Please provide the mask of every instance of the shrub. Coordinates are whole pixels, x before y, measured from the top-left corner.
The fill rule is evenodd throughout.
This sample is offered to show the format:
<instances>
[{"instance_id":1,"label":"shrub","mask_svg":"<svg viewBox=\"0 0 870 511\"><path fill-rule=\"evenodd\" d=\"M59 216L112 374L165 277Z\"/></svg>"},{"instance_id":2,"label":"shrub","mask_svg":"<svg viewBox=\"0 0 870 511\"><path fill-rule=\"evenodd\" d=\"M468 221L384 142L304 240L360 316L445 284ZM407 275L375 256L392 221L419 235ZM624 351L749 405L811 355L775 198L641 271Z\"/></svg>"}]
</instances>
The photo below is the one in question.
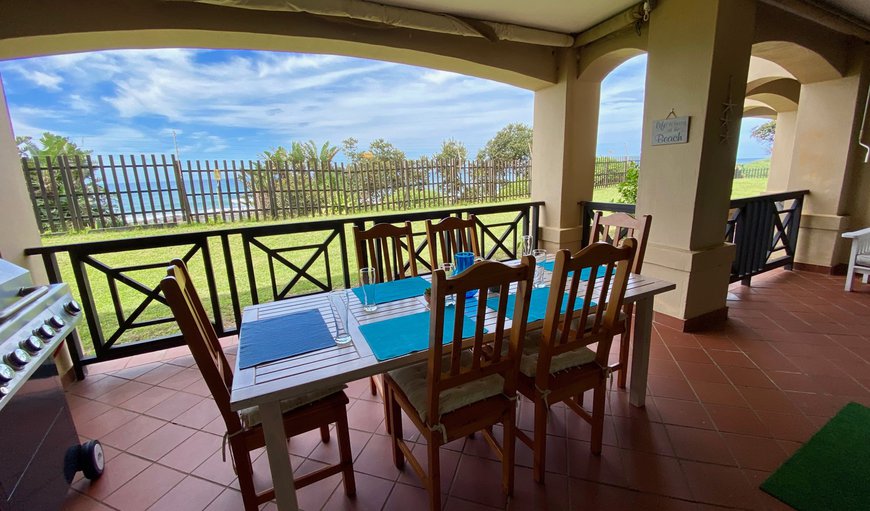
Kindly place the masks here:
<instances>
[{"instance_id":1,"label":"shrub","mask_svg":"<svg viewBox=\"0 0 870 511\"><path fill-rule=\"evenodd\" d=\"M618 202L628 204L637 204L638 178L639 170L638 165L632 162L628 167L626 174L625 181L617 185L617 190L619 194Z\"/></svg>"}]
</instances>

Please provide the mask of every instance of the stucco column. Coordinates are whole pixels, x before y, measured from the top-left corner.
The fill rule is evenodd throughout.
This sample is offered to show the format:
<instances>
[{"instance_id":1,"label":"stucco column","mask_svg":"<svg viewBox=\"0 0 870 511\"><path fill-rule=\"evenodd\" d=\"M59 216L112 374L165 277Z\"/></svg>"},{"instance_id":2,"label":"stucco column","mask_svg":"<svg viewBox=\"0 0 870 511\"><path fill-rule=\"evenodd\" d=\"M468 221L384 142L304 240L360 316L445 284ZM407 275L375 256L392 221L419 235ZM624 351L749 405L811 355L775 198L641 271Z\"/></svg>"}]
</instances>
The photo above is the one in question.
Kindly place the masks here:
<instances>
[{"instance_id":1,"label":"stucco column","mask_svg":"<svg viewBox=\"0 0 870 511\"><path fill-rule=\"evenodd\" d=\"M736 155L755 16L755 2L748 0L661 0L651 16L648 40L648 58L638 201L638 214L652 214L652 228L644 265L644 273L677 283L677 289L656 298L655 310L680 320L679 326L694 328L713 318L724 317L731 262L734 256L734 247L723 242ZM655 120L666 118L672 109L677 116L691 116L688 143L652 146L651 127Z\"/></svg>"},{"instance_id":2,"label":"stucco column","mask_svg":"<svg viewBox=\"0 0 870 511\"><path fill-rule=\"evenodd\" d=\"M783 192L788 191L788 183L795 141L795 130L797 118L797 110L784 112L778 112L776 119L776 128L774 142L772 149L767 187L767 192Z\"/></svg>"},{"instance_id":3,"label":"stucco column","mask_svg":"<svg viewBox=\"0 0 870 511\"><path fill-rule=\"evenodd\" d=\"M561 50L558 60L559 72L558 81L555 85L536 91L534 103L534 118L532 156L532 200L545 201L546 205L541 218L539 236L542 247L550 251L565 248L572 250L579 250L581 239L581 210L577 202L592 199L600 91L600 81L584 81L577 78L577 66L576 49Z\"/></svg>"},{"instance_id":4,"label":"stucco column","mask_svg":"<svg viewBox=\"0 0 870 511\"><path fill-rule=\"evenodd\" d=\"M851 228L861 228L865 225L852 225L849 195L853 190L854 174L860 171L860 166L855 160L858 133L870 76L867 61L863 65L852 65L845 78L803 85L795 128L795 140L787 188L791 190L809 189L811 193L805 199L796 255L796 268L828 271L846 260L848 247L840 235Z\"/></svg>"},{"instance_id":5,"label":"stucco column","mask_svg":"<svg viewBox=\"0 0 870 511\"><path fill-rule=\"evenodd\" d=\"M47 280L40 260L29 261L22 252L26 248L39 246L41 242L31 203L27 192L25 179L21 167L6 101L5 94L0 76L0 201L5 219L0 222L0 256L16 265L27 267L31 269L34 280L43 282Z\"/></svg>"}]
</instances>

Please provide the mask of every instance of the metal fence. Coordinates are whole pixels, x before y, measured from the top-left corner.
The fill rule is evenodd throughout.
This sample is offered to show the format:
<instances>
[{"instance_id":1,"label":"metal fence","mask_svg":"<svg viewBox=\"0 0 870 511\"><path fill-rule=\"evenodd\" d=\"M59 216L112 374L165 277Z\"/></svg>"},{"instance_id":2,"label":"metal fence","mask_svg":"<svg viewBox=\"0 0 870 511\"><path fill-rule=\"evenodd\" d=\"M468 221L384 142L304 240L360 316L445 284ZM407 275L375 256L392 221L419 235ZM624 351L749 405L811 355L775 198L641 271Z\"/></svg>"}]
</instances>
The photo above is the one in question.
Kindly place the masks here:
<instances>
[{"instance_id":1,"label":"metal fence","mask_svg":"<svg viewBox=\"0 0 870 511\"><path fill-rule=\"evenodd\" d=\"M462 205L521 200L530 197L530 165L528 161L509 162L487 161L438 161L430 160L320 165L316 163L305 165L276 164L270 161L180 161L164 155L22 158L22 164L34 212L41 231L54 233L86 229L101 229L127 226L285 219L438 208Z\"/></svg>"},{"instance_id":2,"label":"metal fence","mask_svg":"<svg viewBox=\"0 0 870 511\"><path fill-rule=\"evenodd\" d=\"M732 266L730 276L731 282L741 281L744 285L749 285L753 276L781 267L791 268L796 251L804 196L810 192L808 190L761 195L731 200L729 215L723 230L724 240L736 246L736 254ZM635 205L599 202L581 202L582 212L581 222L583 244L587 243L590 238L590 231L595 211L635 214Z\"/></svg>"}]
</instances>

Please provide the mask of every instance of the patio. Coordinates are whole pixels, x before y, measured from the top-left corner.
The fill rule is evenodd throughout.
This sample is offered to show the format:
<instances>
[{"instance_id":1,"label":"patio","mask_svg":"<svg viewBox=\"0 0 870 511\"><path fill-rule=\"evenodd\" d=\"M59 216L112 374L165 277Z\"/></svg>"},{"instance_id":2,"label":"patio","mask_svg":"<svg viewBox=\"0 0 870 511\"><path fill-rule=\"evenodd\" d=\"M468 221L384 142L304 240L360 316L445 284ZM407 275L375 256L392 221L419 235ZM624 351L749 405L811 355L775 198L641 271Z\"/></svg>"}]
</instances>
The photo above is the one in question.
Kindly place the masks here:
<instances>
[{"instance_id":1,"label":"patio","mask_svg":"<svg viewBox=\"0 0 870 511\"><path fill-rule=\"evenodd\" d=\"M755 277L752 288L733 283L728 299L729 321L704 332L683 333L656 323L653 334L647 407L642 410L629 407L626 392L613 390L609 396L602 457L589 454L587 425L561 407L552 409L546 486L536 485L531 478L531 451L517 441L516 495L508 503L500 492L500 466L480 436L454 443L442 451L443 488L450 488L444 509L719 509L789 509L756 487L849 400L870 405L870 338L866 333L870 324L870 286L858 284L854 293L842 292L843 278L812 273L777 270ZM225 427L185 346L90 366L89 378L69 386L68 398L80 436L100 439L106 447L107 471L95 484L79 479L72 485L65 510L143 509L240 510L241 500L230 464L221 461L221 437ZM408 466L403 473L394 468L383 422L383 408L369 392L368 381L357 381L346 391L351 400L348 410L358 489L356 501L346 499L337 475L298 491L301 509L410 509L425 506L428 497ZM294 469L299 475L337 458L337 443L321 444L316 430L289 442ZM254 464L265 484L269 482L268 462L261 452ZM519 427L529 429L532 408L527 401L521 404ZM226 353L235 354L235 338L226 338Z\"/></svg>"}]
</instances>

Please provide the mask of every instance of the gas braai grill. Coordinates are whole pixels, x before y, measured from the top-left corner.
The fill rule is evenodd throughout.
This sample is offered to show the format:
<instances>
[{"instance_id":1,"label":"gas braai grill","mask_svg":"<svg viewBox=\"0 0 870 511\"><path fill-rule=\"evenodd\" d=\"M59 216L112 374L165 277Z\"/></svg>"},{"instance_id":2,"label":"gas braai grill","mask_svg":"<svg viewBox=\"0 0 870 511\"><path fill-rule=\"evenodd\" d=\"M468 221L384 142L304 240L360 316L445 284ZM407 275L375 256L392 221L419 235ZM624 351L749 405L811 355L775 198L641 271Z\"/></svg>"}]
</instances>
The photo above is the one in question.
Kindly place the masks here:
<instances>
[{"instance_id":1,"label":"gas braai grill","mask_svg":"<svg viewBox=\"0 0 870 511\"><path fill-rule=\"evenodd\" d=\"M104 464L102 448L96 439L79 446L79 440L52 355L81 321L82 312L66 284L34 286L28 271L0 258L0 432L0 511L28 511L61 509L71 481L79 469L90 479L100 477Z\"/></svg>"},{"instance_id":2,"label":"gas braai grill","mask_svg":"<svg viewBox=\"0 0 870 511\"><path fill-rule=\"evenodd\" d=\"M81 320L81 308L71 296L68 284L58 284L34 286L28 271L0 258L0 357L0 411L4 407L32 375L54 352Z\"/></svg>"}]
</instances>

